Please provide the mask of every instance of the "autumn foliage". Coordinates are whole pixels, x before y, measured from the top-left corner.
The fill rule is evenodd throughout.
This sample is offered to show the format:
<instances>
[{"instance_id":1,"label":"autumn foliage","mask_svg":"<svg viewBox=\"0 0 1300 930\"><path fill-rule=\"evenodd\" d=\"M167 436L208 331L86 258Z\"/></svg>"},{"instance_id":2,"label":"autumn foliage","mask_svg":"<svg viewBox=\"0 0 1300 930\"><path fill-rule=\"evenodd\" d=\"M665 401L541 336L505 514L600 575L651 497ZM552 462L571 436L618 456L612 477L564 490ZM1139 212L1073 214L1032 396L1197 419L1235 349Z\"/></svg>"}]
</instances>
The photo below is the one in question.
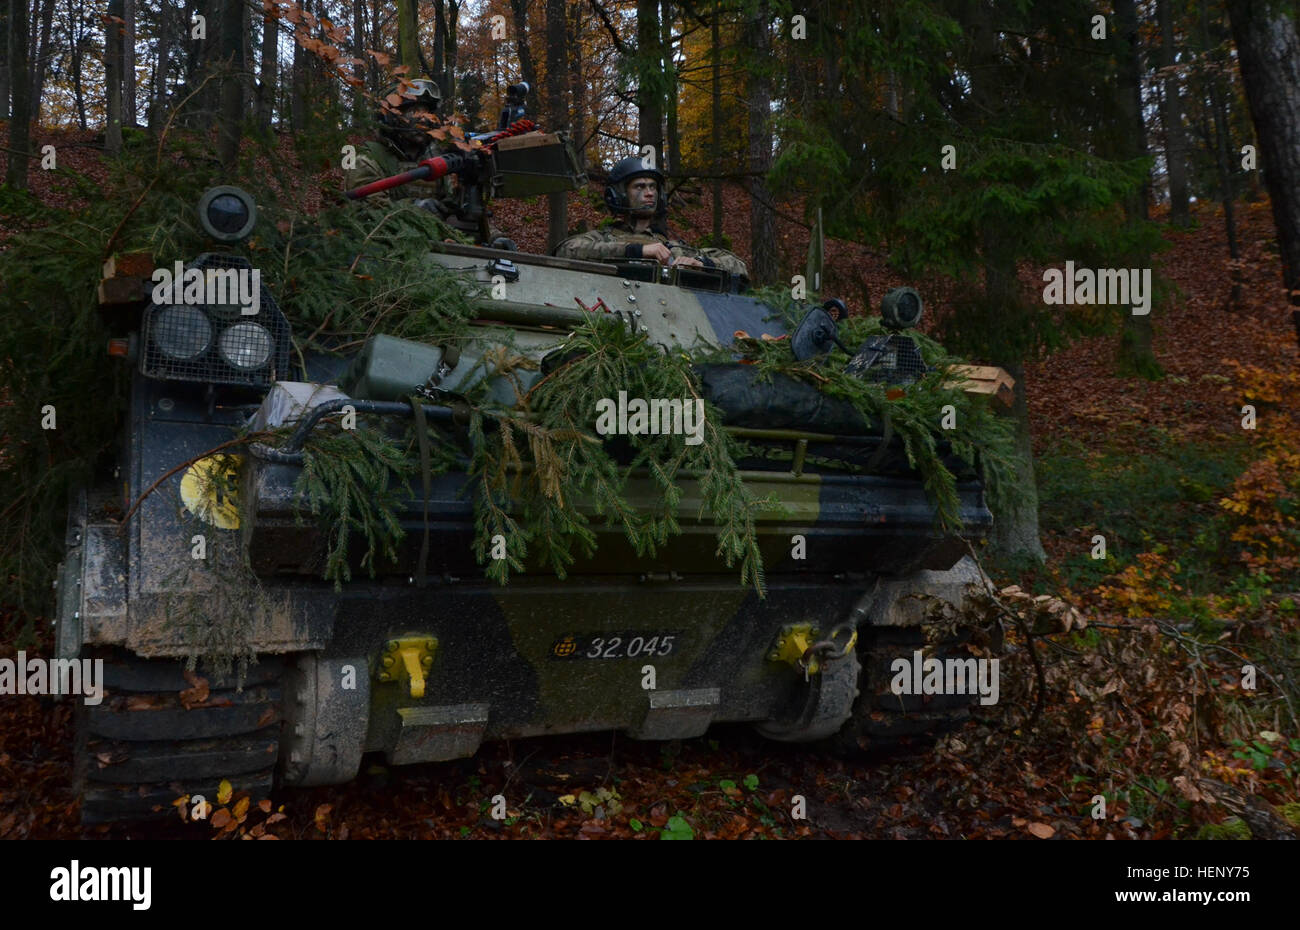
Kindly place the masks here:
<instances>
[{"instance_id":1,"label":"autumn foliage","mask_svg":"<svg viewBox=\"0 0 1300 930\"><path fill-rule=\"evenodd\" d=\"M1237 556L1251 575L1283 576L1300 571L1300 411L1295 404L1300 397L1300 373L1293 368L1279 371L1236 365L1241 397L1247 402L1242 415L1253 426L1260 455L1238 479L1231 495L1220 502L1222 507L1236 519L1231 539L1241 545Z\"/></svg>"}]
</instances>

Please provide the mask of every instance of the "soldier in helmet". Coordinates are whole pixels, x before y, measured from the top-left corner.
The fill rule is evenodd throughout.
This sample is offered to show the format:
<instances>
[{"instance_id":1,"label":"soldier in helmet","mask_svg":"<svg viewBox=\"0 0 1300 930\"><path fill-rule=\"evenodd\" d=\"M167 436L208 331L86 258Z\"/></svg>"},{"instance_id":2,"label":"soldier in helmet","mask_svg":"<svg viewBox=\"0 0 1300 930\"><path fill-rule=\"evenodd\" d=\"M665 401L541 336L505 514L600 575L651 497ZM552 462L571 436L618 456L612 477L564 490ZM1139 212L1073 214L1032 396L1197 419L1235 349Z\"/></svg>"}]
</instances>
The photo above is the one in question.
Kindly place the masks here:
<instances>
[{"instance_id":1,"label":"soldier in helmet","mask_svg":"<svg viewBox=\"0 0 1300 930\"><path fill-rule=\"evenodd\" d=\"M390 87L383 96L397 94L403 99L394 112L382 108L376 112L379 128L379 138L366 143L356 159L355 166L346 172L345 185L350 189L410 170L420 161L439 154L434 141L427 132L436 127L441 98L439 89L433 81L423 78ZM365 201L387 205L395 199L412 199L414 203L445 218L449 212L449 188L445 178L437 181L419 181L370 195Z\"/></svg>"},{"instance_id":2,"label":"soldier in helmet","mask_svg":"<svg viewBox=\"0 0 1300 930\"><path fill-rule=\"evenodd\" d=\"M652 259L666 265L700 266L725 270L747 282L747 270L743 261L729 251L718 248L694 248L669 236L665 223L667 204L663 173L637 156L630 156L617 162L609 174L605 190L606 206L616 218L614 224L568 238L556 248L555 254L562 257L602 261L622 259Z\"/></svg>"}]
</instances>

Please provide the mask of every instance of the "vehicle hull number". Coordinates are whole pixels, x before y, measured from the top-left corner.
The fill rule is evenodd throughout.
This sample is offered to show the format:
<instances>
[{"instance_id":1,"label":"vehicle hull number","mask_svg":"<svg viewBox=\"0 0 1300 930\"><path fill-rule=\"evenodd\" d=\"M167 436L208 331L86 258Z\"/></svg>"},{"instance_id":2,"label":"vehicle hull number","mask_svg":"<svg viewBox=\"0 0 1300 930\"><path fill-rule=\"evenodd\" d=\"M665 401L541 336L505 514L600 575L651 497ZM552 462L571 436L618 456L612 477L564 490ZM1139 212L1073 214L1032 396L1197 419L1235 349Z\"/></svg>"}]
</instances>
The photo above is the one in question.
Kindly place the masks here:
<instances>
[{"instance_id":1,"label":"vehicle hull number","mask_svg":"<svg viewBox=\"0 0 1300 930\"><path fill-rule=\"evenodd\" d=\"M680 643L681 631L613 631L611 632L566 634L555 641L550 651L551 658L565 660L588 659L606 660L625 659L645 659L670 656L676 652Z\"/></svg>"}]
</instances>

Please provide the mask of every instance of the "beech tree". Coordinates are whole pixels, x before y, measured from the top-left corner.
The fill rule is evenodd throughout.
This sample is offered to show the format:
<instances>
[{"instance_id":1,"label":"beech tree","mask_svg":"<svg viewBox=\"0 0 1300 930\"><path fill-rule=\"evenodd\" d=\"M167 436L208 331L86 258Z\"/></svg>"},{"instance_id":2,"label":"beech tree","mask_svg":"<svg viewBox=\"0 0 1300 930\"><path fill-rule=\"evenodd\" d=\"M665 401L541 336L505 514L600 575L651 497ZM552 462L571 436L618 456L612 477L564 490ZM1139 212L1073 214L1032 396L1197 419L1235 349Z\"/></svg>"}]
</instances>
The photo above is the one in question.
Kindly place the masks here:
<instances>
[{"instance_id":1,"label":"beech tree","mask_svg":"<svg viewBox=\"0 0 1300 930\"><path fill-rule=\"evenodd\" d=\"M1275 0L1228 0L1227 6L1238 51L1238 59L1258 141L1259 153L1270 195L1283 266L1284 283L1292 306L1300 308L1300 39L1297 33L1297 7ZM1300 335L1300 309L1292 311Z\"/></svg>"},{"instance_id":2,"label":"beech tree","mask_svg":"<svg viewBox=\"0 0 1300 930\"><path fill-rule=\"evenodd\" d=\"M548 107L546 128L551 131L567 130L568 114L567 88L568 78L566 62L567 43L566 26L566 0L546 0L546 76ZM568 235L567 212L567 196L564 191L548 193L548 206L549 222L547 242L547 252L553 251Z\"/></svg>"},{"instance_id":3,"label":"beech tree","mask_svg":"<svg viewBox=\"0 0 1300 930\"><path fill-rule=\"evenodd\" d=\"M1180 81L1177 75L1177 46L1175 37L1173 0L1157 0L1157 15L1160 29L1159 64L1164 73L1160 83L1160 116L1164 137L1164 150L1170 198L1170 220L1175 226L1186 226L1190 223L1187 165L1187 145L1180 91Z\"/></svg>"},{"instance_id":4,"label":"beech tree","mask_svg":"<svg viewBox=\"0 0 1300 930\"><path fill-rule=\"evenodd\" d=\"M769 29L769 8L766 0L760 0L747 15L744 34L746 47L752 55L748 69L747 95L748 113L748 169L750 176L751 214L751 257L748 267L750 278L757 285L773 284L777 277L775 217L765 179L772 166L771 96L771 41Z\"/></svg>"},{"instance_id":5,"label":"beech tree","mask_svg":"<svg viewBox=\"0 0 1300 930\"><path fill-rule=\"evenodd\" d=\"M122 102L123 80L122 28L124 0L109 0L107 18L104 24L104 59L106 82L106 126L105 149L111 154L120 153L122 146Z\"/></svg>"},{"instance_id":6,"label":"beech tree","mask_svg":"<svg viewBox=\"0 0 1300 930\"><path fill-rule=\"evenodd\" d=\"M15 189L26 190L28 183L28 160L30 112L30 98L28 56L28 28L27 5L21 0L9 0L8 7L9 28L7 53L10 76L9 86L11 98L8 160L6 182Z\"/></svg>"}]
</instances>

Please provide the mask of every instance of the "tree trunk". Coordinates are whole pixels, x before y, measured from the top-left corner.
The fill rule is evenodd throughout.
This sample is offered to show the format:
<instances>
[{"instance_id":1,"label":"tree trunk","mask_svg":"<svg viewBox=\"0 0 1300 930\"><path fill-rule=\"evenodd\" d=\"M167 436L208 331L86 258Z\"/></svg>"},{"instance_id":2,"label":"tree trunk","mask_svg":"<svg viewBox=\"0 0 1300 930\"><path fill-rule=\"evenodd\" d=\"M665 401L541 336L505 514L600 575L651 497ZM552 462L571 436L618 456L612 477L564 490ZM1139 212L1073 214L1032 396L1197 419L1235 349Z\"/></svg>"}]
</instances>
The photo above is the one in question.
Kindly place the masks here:
<instances>
[{"instance_id":1,"label":"tree trunk","mask_svg":"<svg viewBox=\"0 0 1300 930\"><path fill-rule=\"evenodd\" d=\"M382 51L383 34L380 27L381 21L381 5L380 0L373 0L369 8L373 48L377 51ZM377 96L382 89L380 82L384 78L377 61L371 58L368 63L369 91ZM363 0L356 0L357 3Z\"/></svg>"},{"instance_id":2,"label":"tree trunk","mask_svg":"<svg viewBox=\"0 0 1300 930\"><path fill-rule=\"evenodd\" d=\"M135 68L136 62L135 41L136 35L135 0L126 0L124 7L124 20L122 45L123 63L123 123L133 128L137 125L136 82ZM52 0L47 0L47 4L52 10ZM44 27L44 31L48 32L48 27Z\"/></svg>"},{"instance_id":3,"label":"tree trunk","mask_svg":"<svg viewBox=\"0 0 1300 930\"><path fill-rule=\"evenodd\" d=\"M87 123L83 82L82 77L84 54L82 23L81 15L84 11L84 3L79 3L75 13L72 7L72 0L69 0L69 14L70 24L69 31L71 62L74 97L78 118L79 126L82 130L87 129Z\"/></svg>"},{"instance_id":4,"label":"tree trunk","mask_svg":"<svg viewBox=\"0 0 1300 930\"><path fill-rule=\"evenodd\" d=\"M427 76L438 82L440 89L444 87L445 59L445 50L447 29L446 18L445 0L434 0L435 22L435 38L433 64L433 73Z\"/></svg>"},{"instance_id":5,"label":"tree trunk","mask_svg":"<svg viewBox=\"0 0 1300 930\"><path fill-rule=\"evenodd\" d=\"M583 71L582 41L583 5L580 0L576 0L570 10L568 41L569 56L572 134L575 141L580 166L584 171L587 165L586 150L587 114L587 104L586 81Z\"/></svg>"},{"instance_id":6,"label":"tree trunk","mask_svg":"<svg viewBox=\"0 0 1300 930\"><path fill-rule=\"evenodd\" d=\"M369 125L369 114L365 96L365 4L360 0L352 0L353 16L352 56L362 62L352 66L352 78L359 83L352 86L351 93L352 127L359 130L364 129Z\"/></svg>"},{"instance_id":7,"label":"tree trunk","mask_svg":"<svg viewBox=\"0 0 1300 930\"><path fill-rule=\"evenodd\" d=\"M1170 222L1177 226L1188 226L1190 222L1187 168L1187 141L1182 121L1183 115L1178 79L1170 70L1166 70L1162 85L1160 116L1164 129L1166 165L1170 197ZM1161 69L1172 69L1176 63L1176 52L1172 5L1173 0L1157 0L1157 14L1161 32L1160 63Z\"/></svg>"},{"instance_id":8,"label":"tree trunk","mask_svg":"<svg viewBox=\"0 0 1300 930\"><path fill-rule=\"evenodd\" d=\"M313 53L309 56L311 99L316 102L318 112L330 114L326 122L330 125L338 125L337 115L339 102L338 85L326 63L321 57ZM327 16L327 0L317 0L313 10L318 23L310 31L311 37L319 41L323 39L323 27L319 24L321 19Z\"/></svg>"},{"instance_id":9,"label":"tree trunk","mask_svg":"<svg viewBox=\"0 0 1300 930\"><path fill-rule=\"evenodd\" d=\"M30 142L30 94L28 60L28 28L27 5L23 0L9 0L8 60L10 69L10 87L12 102L8 141L9 146L6 183L17 190L26 190L28 186L28 153Z\"/></svg>"},{"instance_id":10,"label":"tree trunk","mask_svg":"<svg viewBox=\"0 0 1300 930\"><path fill-rule=\"evenodd\" d=\"M108 154L115 155L122 151L122 91L123 85L122 72L123 64L121 26L116 20L122 18L124 0L109 0L107 14L109 18L104 27L104 59L106 91L106 122L105 149Z\"/></svg>"},{"instance_id":11,"label":"tree trunk","mask_svg":"<svg viewBox=\"0 0 1300 930\"><path fill-rule=\"evenodd\" d=\"M184 124L195 127L209 127L216 122L219 105L219 82L214 80L204 83L205 79L217 70L219 57L220 12L223 0L187 0L179 32L184 60L183 80L177 94L183 99L192 96L185 108ZM204 23L202 38L194 37L194 30L201 15Z\"/></svg>"},{"instance_id":12,"label":"tree trunk","mask_svg":"<svg viewBox=\"0 0 1300 930\"><path fill-rule=\"evenodd\" d=\"M310 64L307 60L307 53L296 40L293 49L291 84L290 113L292 127L295 133L307 130L310 117L307 102Z\"/></svg>"},{"instance_id":13,"label":"tree trunk","mask_svg":"<svg viewBox=\"0 0 1300 930\"><path fill-rule=\"evenodd\" d=\"M407 66L408 70L405 76L409 79L414 78L420 71L418 48L417 0L396 0L398 27L398 64Z\"/></svg>"},{"instance_id":14,"label":"tree trunk","mask_svg":"<svg viewBox=\"0 0 1300 930\"><path fill-rule=\"evenodd\" d=\"M640 146L653 146L657 160L663 154L663 98L649 82L650 75L662 72L658 15L658 0L637 0L637 51L639 60L637 100L638 110L638 142Z\"/></svg>"},{"instance_id":15,"label":"tree trunk","mask_svg":"<svg viewBox=\"0 0 1300 930\"><path fill-rule=\"evenodd\" d=\"M995 513L990 543L995 553L1014 558L1027 558L1040 563L1047 559L1039 537L1038 502L1024 377L1023 360L1015 341L994 331L988 331L984 348L991 362L1007 370L1015 381L1013 410L1015 450L1012 462L1021 496L1018 503ZM984 272L983 307L970 307L967 312L979 312L982 318L996 320L1006 328L1025 318L1017 274L1015 248L1003 227L991 216L980 224L980 255ZM1007 95L998 61L998 28L990 19L990 8L982 6L968 26L974 51L971 62L973 111L994 124L1006 110Z\"/></svg>"},{"instance_id":16,"label":"tree trunk","mask_svg":"<svg viewBox=\"0 0 1300 930\"><path fill-rule=\"evenodd\" d=\"M219 54L223 69L220 92L220 113L218 123L218 157L225 170L232 170L236 164L242 132L242 120L244 89L244 76L247 71L244 41L243 15L244 5L236 0L225 0L221 13Z\"/></svg>"},{"instance_id":17,"label":"tree trunk","mask_svg":"<svg viewBox=\"0 0 1300 930\"><path fill-rule=\"evenodd\" d=\"M567 81L566 60L567 56L566 39L566 0L546 0L546 78L548 111L546 128L551 131L567 131L567 102L565 94ZM567 236L567 193L563 191L548 193L548 212L549 216L547 252L552 252Z\"/></svg>"},{"instance_id":18,"label":"tree trunk","mask_svg":"<svg viewBox=\"0 0 1300 930\"><path fill-rule=\"evenodd\" d=\"M1141 96L1141 86L1143 71L1136 4L1135 0L1115 0L1119 62L1117 81L1120 120L1121 156L1126 159L1138 159L1147 155ZM1121 374L1138 376L1154 380L1164 375L1154 355L1151 313L1136 315L1130 311L1126 314L1116 363ZM1148 174L1140 189L1126 198L1125 209L1128 224L1134 226L1148 222L1150 178ZM1150 267L1150 254L1135 254L1130 259L1130 267Z\"/></svg>"},{"instance_id":19,"label":"tree trunk","mask_svg":"<svg viewBox=\"0 0 1300 930\"><path fill-rule=\"evenodd\" d=\"M678 103L679 87L673 55L672 31L674 16L672 0L661 0L661 39L668 78L668 85L666 99L666 132L664 165L660 167L665 171L680 172L680 138L678 128Z\"/></svg>"},{"instance_id":20,"label":"tree trunk","mask_svg":"<svg viewBox=\"0 0 1300 930\"><path fill-rule=\"evenodd\" d=\"M514 29L515 41L520 67L521 79L528 84L534 94L538 90L536 72L528 40L527 10L530 0L510 0L510 4Z\"/></svg>"},{"instance_id":21,"label":"tree trunk","mask_svg":"<svg viewBox=\"0 0 1300 930\"><path fill-rule=\"evenodd\" d=\"M1231 290L1228 307L1235 310L1240 305L1242 286L1239 262L1241 258L1235 223L1235 188L1233 176L1225 94L1219 74L1215 72L1208 75L1214 123L1216 165L1224 216L1226 237L1231 261Z\"/></svg>"},{"instance_id":22,"label":"tree trunk","mask_svg":"<svg viewBox=\"0 0 1300 930\"><path fill-rule=\"evenodd\" d=\"M771 40L768 27L769 12L766 0L762 1L747 21L745 28L745 46L753 58L747 71L748 125L748 169L750 173L751 213L751 259L748 266L751 282L760 286L775 283L778 274L775 239L775 218L765 178L771 167L772 136L771 123L771 81L767 70L771 51Z\"/></svg>"},{"instance_id":23,"label":"tree trunk","mask_svg":"<svg viewBox=\"0 0 1300 930\"><path fill-rule=\"evenodd\" d=\"M443 100L454 101L457 89L456 80L456 69L458 61L458 19L461 6L460 0L445 0L446 8L446 36L444 52L445 60L445 69L442 86L443 92Z\"/></svg>"},{"instance_id":24,"label":"tree trunk","mask_svg":"<svg viewBox=\"0 0 1300 930\"><path fill-rule=\"evenodd\" d=\"M9 52L9 0L0 0L0 36L5 37L0 43L0 120L8 120L10 115L10 75Z\"/></svg>"},{"instance_id":25,"label":"tree trunk","mask_svg":"<svg viewBox=\"0 0 1300 930\"><path fill-rule=\"evenodd\" d=\"M148 115L148 127L151 134L160 131L167 102L167 82L170 70L170 61L172 38L174 25L171 14L171 6L167 0L160 0L159 15L158 51Z\"/></svg>"},{"instance_id":26,"label":"tree trunk","mask_svg":"<svg viewBox=\"0 0 1300 930\"><path fill-rule=\"evenodd\" d=\"M40 29L39 40L37 44L32 82L30 110L32 122L39 125L41 118L41 108L47 64L52 55L51 44L51 30L54 4L54 0L44 0L40 9Z\"/></svg>"},{"instance_id":27,"label":"tree trunk","mask_svg":"<svg viewBox=\"0 0 1300 930\"><path fill-rule=\"evenodd\" d=\"M1025 386L1023 364L1009 363L1003 366L1015 381L1013 408L1010 415L1015 419L1015 461L1016 483L1025 495L1020 506L996 515L990 544L994 551L1002 554L1022 557L1027 556L1040 563L1046 562L1046 553L1042 546L1039 534L1038 503L1031 437L1028 422L1027 394Z\"/></svg>"},{"instance_id":28,"label":"tree trunk","mask_svg":"<svg viewBox=\"0 0 1300 930\"><path fill-rule=\"evenodd\" d=\"M272 126L275 101L277 97L278 71L279 62L278 53L279 22L276 17L264 13L261 47L260 78L258 86L258 123L263 131L270 132Z\"/></svg>"},{"instance_id":29,"label":"tree trunk","mask_svg":"<svg viewBox=\"0 0 1300 930\"><path fill-rule=\"evenodd\" d=\"M723 239L722 217L723 213L722 190L722 178L721 124L722 118L720 72L721 68L720 11L719 0L714 0L711 24L711 119L710 160L713 177L711 184L712 214L712 244L716 247L721 247Z\"/></svg>"},{"instance_id":30,"label":"tree trunk","mask_svg":"<svg viewBox=\"0 0 1300 930\"><path fill-rule=\"evenodd\" d=\"M1238 51L1238 59L1256 133L1262 163L1266 170L1265 181L1269 190L1282 261L1284 282L1293 306L1293 318L1300 329L1300 38L1297 33L1300 9L1275 3L1271 8L1257 0L1228 0L1227 6Z\"/></svg>"},{"instance_id":31,"label":"tree trunk","mask_svg":"<svg viewBox=\"0 0 1300 930\"><path fill-rule=\"evenodd\" d=\"M239 3L241 0L198 0L196 12L205 17L204 38L200 40L189 39L189 43L195 54L192 68L191 89L199 87L205 78L217 71L220 60L220 37L223 6L227 3ZM191 125L206 127L215 123L219 117L221 81L213 79L195 96L191 119Z\"/></svg>"}]
</instances>

